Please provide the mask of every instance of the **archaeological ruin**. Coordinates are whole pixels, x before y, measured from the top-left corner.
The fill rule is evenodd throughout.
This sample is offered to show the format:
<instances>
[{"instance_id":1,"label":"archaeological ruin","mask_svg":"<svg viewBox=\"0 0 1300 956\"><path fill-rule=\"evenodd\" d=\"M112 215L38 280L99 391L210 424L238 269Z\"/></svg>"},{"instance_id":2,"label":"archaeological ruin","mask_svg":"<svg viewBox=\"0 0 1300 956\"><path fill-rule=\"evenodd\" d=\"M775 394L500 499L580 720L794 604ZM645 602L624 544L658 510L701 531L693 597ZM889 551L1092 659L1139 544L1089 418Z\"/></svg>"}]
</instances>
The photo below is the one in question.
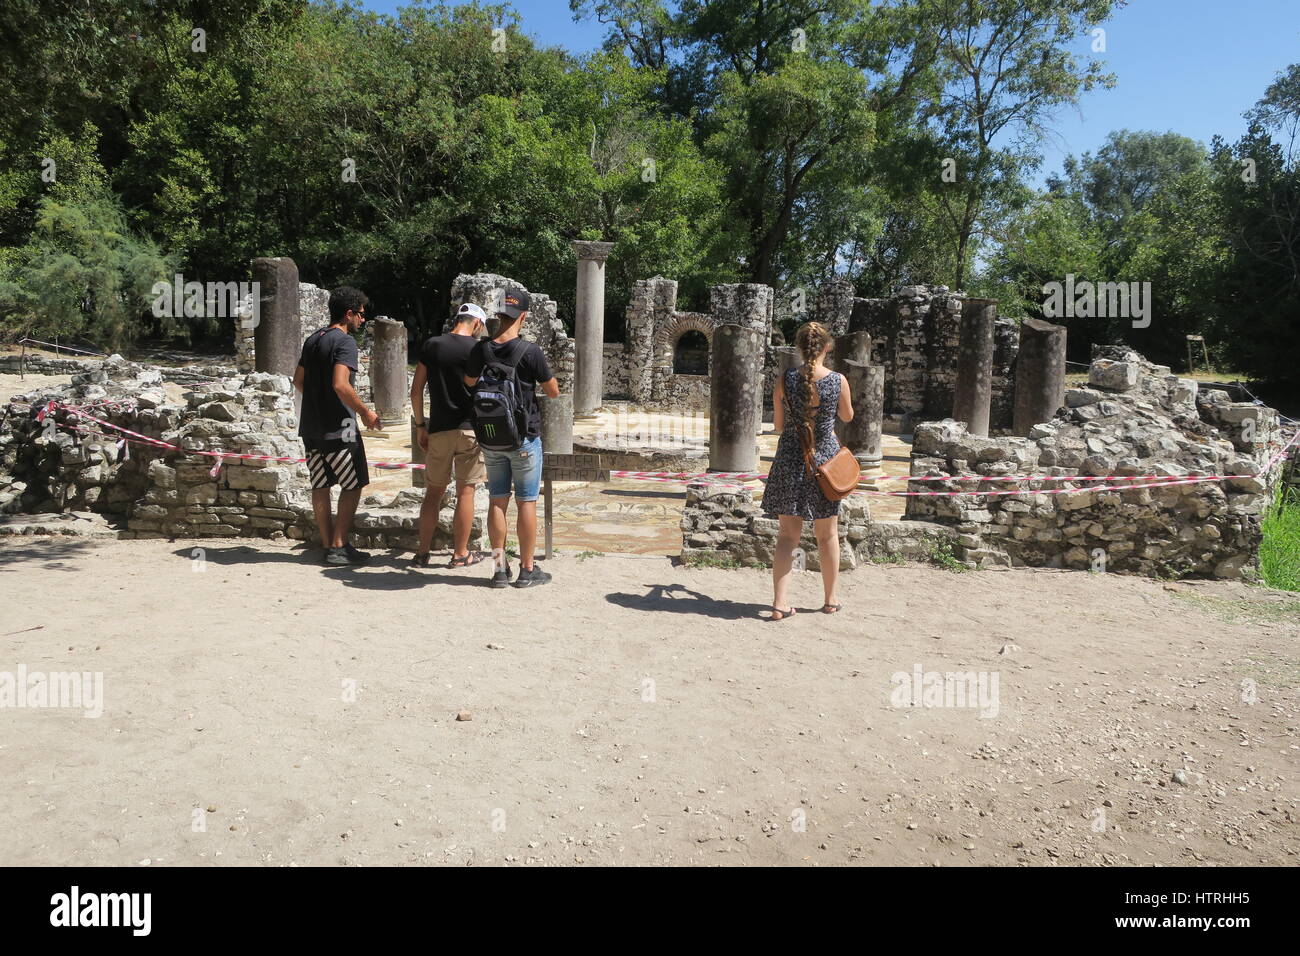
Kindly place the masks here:
<instances>
[{"instance_id":1,"label":"archaeological ruin","mask_svg":"<svg viewBox=\"0 0 1300 956\"><path fill-rule=\"evenodd\" d=\"M1085 382L1067 379L1063 327L998 316L996 303L937 286L906 286L883 298L861 298L846 280L829 281L797 314L766 285L737 284L713 286L708 313L678 311L676 281L658 276L634 283L622 342L604 342L604 265L612 244L576 241L575 327L571 336L551 295L536 290L522 335L542 346L560 384L560 398L542 401L544 446L549 454L591 453L609 470L660 475L680 500L681 557L770 565L777 525L760 507L774 381L800 359L782 336L781 318L817 319L837 337L833 365L850 381L856 417L838 432L864 469L861 491L846 499L839 528L842 564L942 558L974 567L1052 567L1139 574L1235 578L1251 572L1259 548L1261 517L1283 482L1295 482L1299 457L1275 410L1177 376L1123 347L1097 348ZM314 528L291 381L302 339L326 323L327 291L301 281L296 263L280 257L255 259L249 267L262 292L234 318L234 355L217 365L147 366L115 356L99 361L28 356L0 358L0 371L65 376L67 383L31 389L7 402L0 430L0 533L59 533L92 516L117 537L313 539ZM403 322L380 316L366 324L358 390L403 441L409 428L410 342ZM402 471L406 488L365 496L354 539L362 547L413 549L423 477L412 458L386 456L371 472ZM474 302L493 315L509 277L484 273L456 277L447 324L461 302ZM446 499L434 548L449 546L452 498ZM889 475L884 436L906 451ZM873 518L886 502L902 497L902 513ZM481 492L472 542L479 544L486 501ZM803 548L813 569L817 552L809 527ZM575 434L575 421L600 424Z\"/></svg>"}]
</instances>

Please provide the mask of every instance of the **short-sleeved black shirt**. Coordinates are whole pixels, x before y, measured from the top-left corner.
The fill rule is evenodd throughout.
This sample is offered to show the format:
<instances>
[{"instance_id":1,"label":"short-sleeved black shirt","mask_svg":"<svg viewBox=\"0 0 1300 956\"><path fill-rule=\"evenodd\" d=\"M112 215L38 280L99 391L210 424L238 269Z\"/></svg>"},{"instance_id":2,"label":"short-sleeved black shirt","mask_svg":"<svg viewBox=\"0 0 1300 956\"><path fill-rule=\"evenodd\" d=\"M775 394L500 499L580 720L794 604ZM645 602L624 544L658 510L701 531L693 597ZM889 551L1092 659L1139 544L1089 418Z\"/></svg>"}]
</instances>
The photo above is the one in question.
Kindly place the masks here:
<instances>
[{"instance_id":1,"label":"short-sleeved black shirt","mask_svg":"<svg viewBox=\"0 0 1300 956\"><path fill-rule=\"evenodd\" d=\"M426 420L429 433L470 427L472 394L463 382L467 360L478 341L475 336L447 333L427 339L420 352L420 363L425 366L430 404Z\"/></svg>"},{"instance_id":2,"label":"short-sleeved black shirt","mask_svg":"<svg viewBox=\"0 0 1300 956\"><path fill-rule=\"evenodd\" d=\"M351 433L359 436L354 414L339 398L333 387L333 372L335 364L342 364L350 369L349 382L354 385L358 363L358 350L354 337L337 328L328 327L312 333L305 341L298 364L304 368L303 397L299 426L299 436L305 439L324 440L342 438L348 422L352 422Z\"/></svg>"},{"instance_id":3,"label":"short-sleeved black shirt","mask_svg":"<svg viewBox=\"0 0 1300 956\"><path fill-rule=\"evenodd\" d=\"M523 404L527 414L526 438L533 438L541 435L540 411L535 391L538 384L554 377L544 353L538 345L518 337L505 343L498 343L489 339L480 340L471 353L466 364L465 375L472 378L479 377L487 360L516 367L516 375L521 387Z\"/></svg>"}]
</instances>

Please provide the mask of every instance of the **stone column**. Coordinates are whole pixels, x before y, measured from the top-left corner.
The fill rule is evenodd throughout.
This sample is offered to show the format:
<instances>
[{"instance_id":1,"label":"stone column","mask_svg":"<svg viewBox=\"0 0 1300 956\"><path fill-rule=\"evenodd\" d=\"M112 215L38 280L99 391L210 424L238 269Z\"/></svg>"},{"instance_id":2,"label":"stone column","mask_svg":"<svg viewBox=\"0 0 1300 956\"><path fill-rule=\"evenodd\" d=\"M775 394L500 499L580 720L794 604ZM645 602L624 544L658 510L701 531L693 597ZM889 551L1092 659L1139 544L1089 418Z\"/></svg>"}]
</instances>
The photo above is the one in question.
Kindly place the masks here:
<instances>
[{"instance_id":1,"label":"stone column","mask_svg":"<svg viewBox=\"0 0 1300 956\"><path fill-rule=\"evenodd\" d=\"M970 435L987 437L989 432L992 391L992 373L995 329L997 317L996 301L989 299L966 299L963 305L961 320L957 375L954 394L953 418L967 423Z\"/></svg>"},{"instance_id":2,"label":"stone column","mask_svg":"<svg viewBox=\"0 0 1300 956\"><path fill-rule=\"evenodd\" d=\"M847 374L847 362L852 361L865 365L869 365L871 361L872 340L870 334L864 331L859 331L842 335L836 336L831 357L831 365L834 370L843 374Z\"/></svg>"},{"instance_id":3,"label":"stone column","mask_svg":"<svg viewBox=\"0 0 1300 956\"><path fill-rule=\"evenodd\" d=\"M1035 319L1025 319L1021 322L1019 349L1016 364L1016 382L1013 421L1013 435L1026 437L1034 425L1052 420L1064 401L1064 388L1066 369L1066 327Z\"/></svg>"},{"instance_id":4,"label":"stone column","mask_svg":"<svg viewBox=\"0 0 1300 956\"><path fill-rule=\"evenodd\" d=\"M793 346L780 346L773 348L775 372L777 381L783 381L785 372L800 365L802 360L797 348Z\"/></svg>"},{"instance_id":5,"label":"stone column","mask_svg":"<svg viewBox=\"0 0 1300 956\"><path fill-rule=\"evenodd\" d=\"M287 257L261 257L251 261L252 278L259 286L259 312L257 324L254 330L255 371L293 377L303 342L299 314L299 271L293 260Z\"/></svg>"},{"instance_id":6,"label":"stone column","mask_svg":"<svg viewBox=\"0 0 1300 956\"><path fill-rule=\"evenodd\" d=\"M711 356L709 470L730 472L755 472L758 462L756 435L762 424L762 374L765 349L762 333L736 324L724 324L716 327L713 333Z\"/></svg>"},{"instance_id":7,"label":"stone column","mask_svg":"<svg viewBox=\"0 0 1300 956\"><path fill-rule=\"evenodd\" d=\"M604 264L612 249L613 242L573 241L571 245L578 257L578 269L575 308L575 338L577 344L573 401L575 415L580 418L594 417L603 400L603 341L605 277Z\"/></svg>"},{"instance_id":8,"label":"stone column","mask_svg":"<svg viewBox=\"0 0 1300 956\"><path fill-rule=\"evenodd\" d=\"M825 325L832 335L838 337L848 332L854 305L854 287L851 281L841 278L828 280L819 291L814 311L815 320Z\"/></svg>"},{"instance_id":9,"label":"stone column","mask_svg":"<svg viewBox=\"0 0 1300 956\"><path fill-rule=\"evenodd\" d=\"M540 406L543 453L573 454L573 416L574 400L572 395L562 393L553 400L539 394L538 399Z\"/></svg>"},{"instance_id":10,"label":"stone column","mask_svg":"<svg viewBox=\"0 0 1300 956\"><path fill-rule=\"evenodd\" d=\"M378 316L372 321L373 341L370 366L371 387L374 405L383 426L398 424L407 417L409 385L407 375L407 337L404 323L382 316Z\"/></svg>"},{"instance_id":11,"label":"stone column","mask_svg":"<svg viewBox=\"0 0 1300 956\"><path fill-rule=\"evenodd\" d=\"M846 423L836 421L841 442L854 454L864 472L880 472L882 458L882 435L885 367L848 359L842 371L848 381L854 414L853 421Z\"/></svg>"}]
</instances>

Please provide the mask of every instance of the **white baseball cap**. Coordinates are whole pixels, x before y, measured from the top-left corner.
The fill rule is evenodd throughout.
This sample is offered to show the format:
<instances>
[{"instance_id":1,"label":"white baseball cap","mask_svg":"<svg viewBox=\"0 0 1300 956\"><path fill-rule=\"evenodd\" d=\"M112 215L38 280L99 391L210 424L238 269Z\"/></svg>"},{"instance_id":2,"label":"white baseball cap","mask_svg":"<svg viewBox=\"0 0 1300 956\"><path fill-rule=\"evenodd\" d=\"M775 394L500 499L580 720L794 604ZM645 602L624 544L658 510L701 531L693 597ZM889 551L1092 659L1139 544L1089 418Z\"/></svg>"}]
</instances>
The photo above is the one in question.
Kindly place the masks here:
<instances>
[{"instance_id":1,"label":"white baseball cap","mask_svg":"<svg viewBox=\"0 0 1300 956\"><path fill-rule=\"evenodd\" d=\"M487 320L487 316L484 310L478 305L471 303L464 303L459 308L457 314L457 321L462 322L466 320L466 317L472 317L486 324Z\"/></svg>"}]
</instances>

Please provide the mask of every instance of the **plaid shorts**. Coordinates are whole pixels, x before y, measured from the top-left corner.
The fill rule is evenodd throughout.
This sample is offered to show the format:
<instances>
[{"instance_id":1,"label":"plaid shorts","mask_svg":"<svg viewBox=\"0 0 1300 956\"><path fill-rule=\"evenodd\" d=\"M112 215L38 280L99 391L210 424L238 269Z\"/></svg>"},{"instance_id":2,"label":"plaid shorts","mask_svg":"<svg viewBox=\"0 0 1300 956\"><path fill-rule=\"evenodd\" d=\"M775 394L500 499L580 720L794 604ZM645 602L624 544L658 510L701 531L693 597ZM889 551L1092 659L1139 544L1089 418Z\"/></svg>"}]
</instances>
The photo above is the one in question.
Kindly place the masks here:
<instances>
[{"instance_id":1,"label":"plaid shorts","mask_svg":"<svg viewBox=\"0 0 1300 956\"><path fill-rule=\"evenodd\" d=\"M344 491L357 490L369 483L368 469L363 444L360 439L349 443L340 439L324 440L303 439L307 452L307 461L313 490L325 489L337 484Z\"/></svg>"}]
</instances>

